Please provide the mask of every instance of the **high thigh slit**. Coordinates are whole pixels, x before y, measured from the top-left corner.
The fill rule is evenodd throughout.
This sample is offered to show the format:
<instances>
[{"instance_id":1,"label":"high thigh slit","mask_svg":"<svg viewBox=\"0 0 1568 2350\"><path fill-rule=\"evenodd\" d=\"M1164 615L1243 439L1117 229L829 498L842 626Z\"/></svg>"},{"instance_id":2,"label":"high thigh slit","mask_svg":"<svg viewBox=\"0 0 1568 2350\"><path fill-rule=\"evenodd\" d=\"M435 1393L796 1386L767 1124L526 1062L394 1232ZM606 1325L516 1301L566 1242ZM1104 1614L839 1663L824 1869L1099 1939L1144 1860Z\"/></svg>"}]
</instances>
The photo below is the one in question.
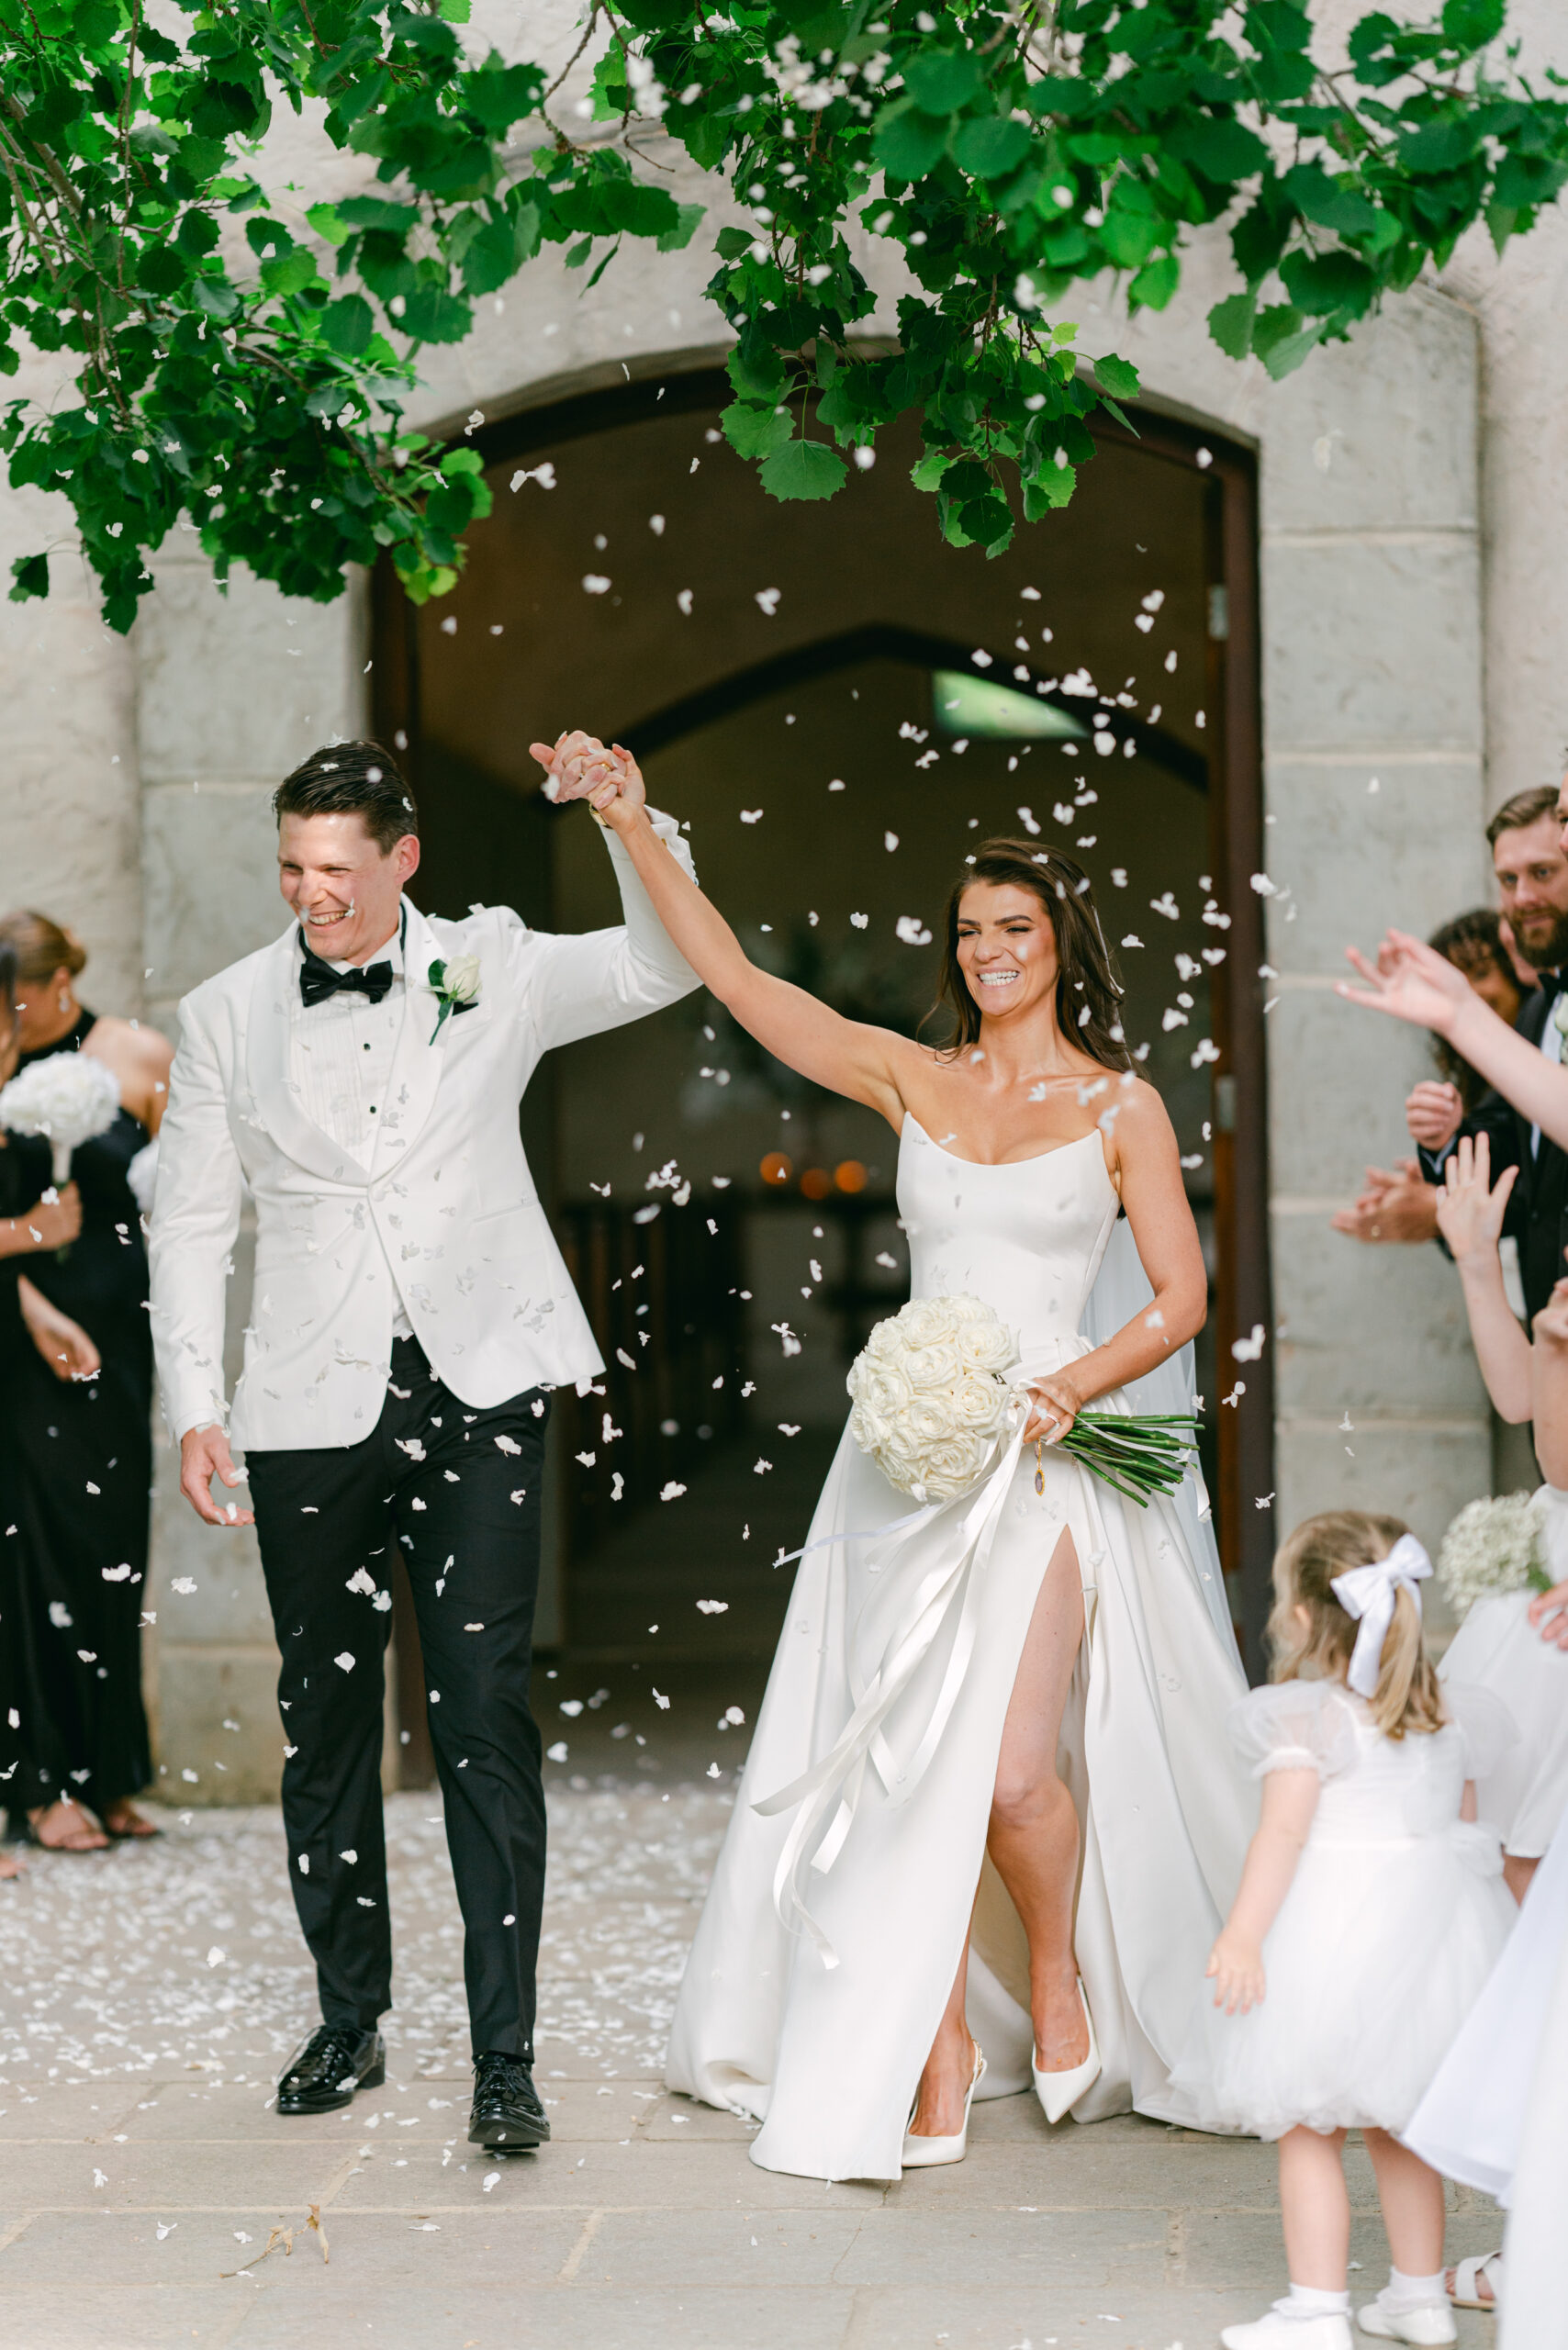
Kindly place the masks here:
<instances>
[{"instance_id":1,"label":"high thigh slit","mask_svg":"<svg viewBox=\"0 0 1568 2350\"><path fill-rule=\"evenodd\" d=\"M909 1516L911 1506L845 1433L813 1519L740 1790L678 1999L666 2070L671 2087L763 2121L750 2154L760 2166L820 2177L898 2177L904 2122L969 1939L969 2025L988 2058L982 2098L1027 2088L1034 2044L1024 1930L985 1849L1004 1720L1043 1578L1063 1536L1071 1536L1085 1610L1057 1757L1081 1830L1075 1946L1104 2062L1101 2077L1073 2110L1083 2121L1133 2109L1180 2123L1193 2109L1169 2082L1212 1941L1233 1893L1254 1814L1252 1793L1224 1735L1224 1717L1246 1684L1202 1588L1214 1565L1172 1501L1137 1510L1058 1449L1026 1449L1012 1477L989 1555L946 1617L887 1727L895 1795L867 1774L829 1869L806 1872L810 1909L823 1946L787 1926L775 1888L792 1820L755 1809L830 1754L852 1714L869 1651L925 1570L920 1533L876 1573L857 1536ZM900 1193L917 1296L968 1292L988 1298L1018 1335L1026 1358L1055 1369L1090 1350L1080 1330L1118 1211L1097 1134L1038 1160L984 1168L949 1158L909 1120L901 1154ZM958 1693L920 1775L921 1739L957 1662ZM1095 1408L1135 1408L1118 1391Z\"/></svg>"}]
</instances>

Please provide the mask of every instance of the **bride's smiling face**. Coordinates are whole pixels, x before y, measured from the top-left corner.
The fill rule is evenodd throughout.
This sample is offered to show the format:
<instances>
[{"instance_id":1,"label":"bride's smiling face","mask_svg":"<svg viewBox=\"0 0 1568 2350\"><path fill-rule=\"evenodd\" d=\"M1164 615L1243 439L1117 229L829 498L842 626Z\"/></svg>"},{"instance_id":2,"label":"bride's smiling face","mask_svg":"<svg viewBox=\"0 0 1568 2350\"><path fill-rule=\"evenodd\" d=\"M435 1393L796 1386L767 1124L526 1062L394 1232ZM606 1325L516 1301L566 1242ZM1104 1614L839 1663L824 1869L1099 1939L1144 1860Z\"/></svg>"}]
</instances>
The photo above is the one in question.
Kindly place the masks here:
<instances>
[{"instance_id":1,"label":"bride's smiling face","mask_svg":"<svg viewBox=\"0 0 1568 2350\"><path fill-rule=\"evenodd\" d=\"M1032 890L1017 885L975 882L964 890L958 919L958 957L967 983L984 1017L1013 1018L1053 999L1059 969L1054 926L1041 900Z\"/></svg>"}]
</instances>

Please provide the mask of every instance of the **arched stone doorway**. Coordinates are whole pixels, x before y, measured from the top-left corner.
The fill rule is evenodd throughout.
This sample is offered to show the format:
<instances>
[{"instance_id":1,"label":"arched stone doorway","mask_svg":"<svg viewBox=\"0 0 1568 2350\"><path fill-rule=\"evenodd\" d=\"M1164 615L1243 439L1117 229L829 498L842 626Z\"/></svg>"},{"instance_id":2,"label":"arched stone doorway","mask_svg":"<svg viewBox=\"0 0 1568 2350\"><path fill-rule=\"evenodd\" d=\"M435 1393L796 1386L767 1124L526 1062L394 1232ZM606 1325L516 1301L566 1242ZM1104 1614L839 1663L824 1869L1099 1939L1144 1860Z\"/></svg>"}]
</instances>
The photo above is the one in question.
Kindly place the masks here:
<instances>
[{"instance_id":1,"label":"arched stone doorway","mask_svg":"<svg viewBox=\"0 0 1568 2350\"><path fill-rule=\"evenodd\" d=\"M930 925L968 848L988 834L1039 825L1087 865L1129 992L1128 1027L1175 1116L1214 1277L1214 1309L1200 1363L1216 1517L1237 1612L1256 1642L1272 1543L1269 1357L1236 1365L1231 1344L1269 1320L1261 929L1255 473L1247 449L1191 423L1140 410L1135 435L1110 425L1072 502L993 562L940 542L932 503L908 482L919 442L885 435L875 464L825 506L778 506L723 442L716 419L732 396L722 368L689 353L612 386L550 386L472 431L497 497L455 593L417 613L386 578L376 593L375 724L405 750L420 800L427 857L417 894L436 912L503 899L537 923L580 928L616 918L609 865L591 826L541 801L527 744L578 723L637 749L655 800L689 822L701 876L755 949L848 1006L912 1025L932 999L935 948L907 936ZM523 1108L531 1157L611 1364L605 1396L560 1414L556 1608L543 1630L581 1656L737 1657L767 1647L786 1594L767 1562L795 1541L844 1410L843 1371L869 1321L899 1302L905 1268L891 1196L893 1139L869 1113L815 1095L738 1038L701 999L547 1063ZM669 1480L687 1486L678 1510L656 1501Z\"/></svg>"}]
</instances>

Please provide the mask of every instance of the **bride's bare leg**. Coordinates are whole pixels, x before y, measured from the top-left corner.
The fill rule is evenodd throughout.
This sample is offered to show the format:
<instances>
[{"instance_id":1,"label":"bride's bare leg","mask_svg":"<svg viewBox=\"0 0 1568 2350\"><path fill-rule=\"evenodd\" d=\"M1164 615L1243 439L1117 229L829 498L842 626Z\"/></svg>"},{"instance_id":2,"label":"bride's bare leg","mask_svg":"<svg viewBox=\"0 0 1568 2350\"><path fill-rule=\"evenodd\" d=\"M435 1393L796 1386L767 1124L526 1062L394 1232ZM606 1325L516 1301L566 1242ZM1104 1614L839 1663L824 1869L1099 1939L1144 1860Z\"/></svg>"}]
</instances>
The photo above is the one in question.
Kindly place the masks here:
<instances>
[{"instance_id":1,"label":"bride's bare leg","mask_svg":"<svg viewBox=\"0 0 1568 2350\"><path fill-rule=\"evenodd\" d=\"M1081 1574L1071 1534L1064 1530L1040 1586L1004 1724L988 1841L990 1855L1014 1902L1028 1939L1036 2064L1044 2070L1062 2070L1082 2062L1088 2053L1087 2031L1077 1991L1071 1925L1080 1836L1075 1807L1055 1767L1059 1734L1084 1625Z\"/></svg>"},{"instance_id":2,"label":"bride's bare leg","mask_svg":"<svg viewBox=\"0 0 1568 2350\"><path fill-rule=\"evenodd\" d=\"M952 1988L921 2080L914 2116L910 2125L912 2133L923 2136L954 2135L963 2127L965 2101L974 2072L974 2045L966 2020L968 1936Z\"/></svg>"}]
</instances>

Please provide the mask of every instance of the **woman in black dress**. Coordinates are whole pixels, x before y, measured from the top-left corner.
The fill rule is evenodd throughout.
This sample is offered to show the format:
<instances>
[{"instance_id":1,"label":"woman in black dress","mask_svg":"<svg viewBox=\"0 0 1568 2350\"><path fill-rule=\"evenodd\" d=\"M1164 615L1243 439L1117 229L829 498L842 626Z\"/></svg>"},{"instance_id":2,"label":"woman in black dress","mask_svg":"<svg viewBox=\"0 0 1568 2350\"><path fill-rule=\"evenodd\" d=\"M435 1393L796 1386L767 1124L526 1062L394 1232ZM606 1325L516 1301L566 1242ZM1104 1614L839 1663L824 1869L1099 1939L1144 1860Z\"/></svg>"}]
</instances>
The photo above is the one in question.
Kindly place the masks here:
<instances>
[{"instance_id":1,"label":"woman in black dress","mask_svg":"<svg viewBox=\"0 0 1568 2350\"><path fill-rule=\"evenodd\" d=\"M133 1023L100 1018L77 1002L73 982L86 957L78 942L45 917L27 911L0 921L0 941L16 952L19 1068L59 1052L84 1051L108 1067L119 1081L121 1107L108 1131L75 1149L71 1172L81 1197L81 1233L66 1251L39 1252L27 1274L49 1306L85 1330L102 1365L92 1379L61 1378L36 1345L19 1356L15 1384L15 1519L18 1526L18 1620L11 1668L22 1687L22 1796L35 1839L46 1846L82 1851L104 1841L83 1814L95 1814L110 1838L156 1833L130 1799L152 1776L141 1688L140 1625L145 1601L151 1456L152 1361L140 1211L127 1173L161 1123L171 1053L163 1037ZM48 1144L12 1136L9 1146L39 1190L49 1181Z\"/></svg>"},{"instance_id":2,"label":"woman in black dress","mask_svg":"<svg viewBox=\"0 0 1568 2350\"><path fill-rule=\"evenodd\" d=\"M18 1382L23 1367L37 1348L59 1379L89 1375L96 1367L96 1356L84 1332L48 1304L24 1273L43 1251L74 1241L81 1227L80 1196L74 1184L46 1204L28 1180L36 1170L0 1128L0 1802L13 1796L20 1800L26 1697L17 1668L17 1635L21 1618L21 1528L17 1518ZM0 1085L14 1072L18 1046L15 1004L15 954L0 941ZM0 1880L18 1874L20 1863L0 1846Z\"/></svg>"}]
</instances>

